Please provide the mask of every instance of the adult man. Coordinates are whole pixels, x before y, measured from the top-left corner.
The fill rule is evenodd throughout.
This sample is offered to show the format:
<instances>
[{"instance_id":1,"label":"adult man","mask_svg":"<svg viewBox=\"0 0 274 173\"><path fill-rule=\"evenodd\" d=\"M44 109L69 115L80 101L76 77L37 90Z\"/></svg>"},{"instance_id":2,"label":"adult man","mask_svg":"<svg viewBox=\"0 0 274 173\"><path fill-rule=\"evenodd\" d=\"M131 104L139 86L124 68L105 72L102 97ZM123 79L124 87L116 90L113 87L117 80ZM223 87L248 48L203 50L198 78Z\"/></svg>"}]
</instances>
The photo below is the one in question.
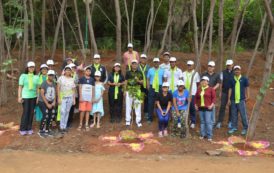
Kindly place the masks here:
<instances>
[{"instance_id":1,"label":"adult man","mask_svg":"<svg viewBox=\"0 0 274 173\"><path fill-rule=\"evenodd\" d=\"M94 75L96 71L100 71L101 72L101 76L100 81L104 83L104 85L107 81L108 76L107 75L107 71L105 67L106 66L101 65L101 58L99 54L94 54L94 61L92 65L90 66L91 68L91 76L93 79L94 80L95 80Z\"/></svg>"},{"instance_id":2,"label":"adult man","mask_svg":"<svg viewBox=\"0 0 274 173\"><path fill-rule=\"evenodd\" d=\"M241 133L242 135L246 135L248 127L248 123L246 107L246 101L248 101L249 97L249 82L247 78L241 75L241 67L237 65L235 66L234 67L234 77L231 81L230 83L229 96L229 104L231 104L232 120L232 128L227 133L232 134L236 132L238 128L238 112L240 112L241 117L242 121L243 129Z\"/></svg>"},{"instance_id":3,"label":"adult man","mask_svg":"<svg viewBox=\"0 0 274 173\"><path fill-rule=\"evenodd\" d=\"M230 81L232 80L234 76L233 67L233 60L230 60L230 59L226 61L226 69L221 72L220 77L221 83L221 87L219 88L222 88L221 95L221 103L219 112L218 121L216 125L216 128L221 128L223 120L224 120L226 106L228 101L228 93L230 85ZM231 106L229 106L229 121L228 125L230 129L231 127Z\"/></svg>"},{"instance_id":4,"label":"adult man","mask_svg":"<svg viewBox=\"0 0 274 173\"><path fill-rule=\"evenodd\" d=\"M192 60L188 60L190 61L187 61L187 69L184 73L183 71L183 78L185 85L185 87L189 92L192 96L190 104L189 114L190 114L191 123L190 127L193 128L195 128L196 120L196 112L194 102L194 100L200 80L200 77L197 71L194 76L194 62ZM193 76L192 88L190 92L190 90L192 77Z\"/></svg>"},{"instance_id":5,"label":"adult man","mask_svg":"<svg viewBox=\"0 0 274 173\"><path fill-rule=\"evenodd\" d=\"M164 52L163 54L163 58L164 62L160 65L160 69L161 68L165 70L169 70L170 68L170 62L169 61L170 57L170 53L168 52Z\"/></svg>"},{"instance_id":6,"label":"adult man","mask_svg":"<svg viewBox=\"0 0 274 173\"><path fill-rule=\"evenodd\" d=\"M183 74L181 69L176 66L176 59L175 57L171 57L169 60L170 64L170 68L169 70L165 70L164 76L164 80L168 82L170 85L170 87L169 88L172 93L176 90L177 90L177 82L183 78Z\"/></svg>"},{"instance_id":7,"label":"adult man","mask_svg":"<svg viewBox=\"0 0 274 173\"><path fill-rule=\"evenodd\" d=\"M128 71L127 72L125 77L126 83L126 126L129 126L131 121L131 112L133 108L135 111L136 119L136 123L138 127L142 127L141 120L141 85L143 85L143 76L141 72L139 71L138 70L138 62L136 59L131 61L131 69Z\"/></svg>"},{"instance_id":8,"label":"adult man","mask_svg":"<svg viewBox=\"0 0 274 173\"><path fill-rule=\"evenodd\" d=\"M139 61L139 56L138 52L133 50L133 45L132 43L128 43L128 51L126 51L123 55L123 63L127 69L128 69L132 68L130 67L132 60L137 60L138 63Z\"/></svg>"},{"instance_id":9,"label":"adult man","mask_svg":"<svg viewBox=\"0 0 274 173\"><path fill-rule=\"evenodd\" d=\"M148 94L147 85L147 81L146 77L149 69L150 69L150 67L147 63L147 55L145 54L141 54L139 67L138 68L139 71L142 72L143 78L143 85L141 87L141 91L143 92L144 96L144 114L147 119L148 117Z\"/></svg>"},{"instance_id":10,"label":"adult man","mask_svg":"<svg viewBox=\"0 0 274 173\"><path fill-rule=\"evenodd\" d=\"M220 75L214 72L215 66L215 62L213 61L209 61L208 64L208 68L206 72L202 74L202 78L203 76L207 76L209 79L209 86L213 88L216 91L219 87L221 82L220 79ZM213 125L215 124L215 115L216 109L215 105L214 105L212 113L212 117Z\"/></svg>"},{"instance_id":11,"label":"adult man","mask_svg":"<svg viewBox=\"0 0 274 173\"><path fill-rule=\"evenodd\" d=\"M147 76L147 80L148 98L148 106L149 104L148 111L148 118L147 120L150 125L152 123L155 103L156 94L157 95L160 91L161 93L162 82L163 84L164 69L160 68L159 65L160 61L158 57L155 57L153 60L153 67L149 69Z\"/></svg>"}]
</instances>

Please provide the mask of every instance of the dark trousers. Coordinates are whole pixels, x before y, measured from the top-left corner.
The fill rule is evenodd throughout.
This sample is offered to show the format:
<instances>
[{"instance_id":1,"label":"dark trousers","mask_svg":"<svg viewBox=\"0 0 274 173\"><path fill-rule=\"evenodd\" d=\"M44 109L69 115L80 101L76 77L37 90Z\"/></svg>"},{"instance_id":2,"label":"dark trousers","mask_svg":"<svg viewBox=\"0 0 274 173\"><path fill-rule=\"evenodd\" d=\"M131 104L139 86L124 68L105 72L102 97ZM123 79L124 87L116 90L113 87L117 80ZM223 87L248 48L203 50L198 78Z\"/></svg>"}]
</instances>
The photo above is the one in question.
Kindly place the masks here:
<instances>
[{"instance_id":1,"label":"dark trousers","mask_svg":"<svg viewBox=\"0 0 274 173\"><path fill-rule=\"evenodd\" d=\"M220 109L219 110L218 123L222 123L224 119L225 115L226 107L228 100L228 93L222 92L221 101ZM229 106L229 122L233 121L232 120L231 111L231 106Z\"/></svg>"},{"instance_id":2,"label":"dark trousers","mask_svg":"<svg viewBox=\"0 0 274 173\"><path fill-rule=\"evenodd\" d=\"M143 110L146 115L148 112L148 90L147 89L142 87L141 91L143 92L144 96L144 107L143 105L144 109Z\"/></svg>"},{"instance_id":3,"label":"dark trousers","mask_svg":"<svg viewBox=\"0 0 274 173\"><path fill-rule=\"evenodd\" d=\"M196 113L194 101L195 97L195 95L192 95L192 99L191 99L189 111L191 122L192 124L196 124Z\"/></svg>"},{"instance_id":4,"label":"dark trousers","mask_svg":"<svg viewBox=\"0 0 274 173\"><path fill-rule=\"evenodd\" d=\"M55 118L56 112L55 108L48 109L45 103L39 101L38 105L43 115L40 126L40 131L44 131L42 130L46 129L44 130L49 131L49 129L52 124L53 119Z\"/></svg>"},{"instance_id":5,"label":"dark trousers","mask_svg":"<svg viewBox=\"0 0 274 173\"><path fill-rule=\"evenodd\" d=\"M23 104L22 102L23 109L23 113L21 119L20 127L20 131L27 131L32 130L32 125L34 113L34 109L36 105L36 98L32 98L28 99L23 99Z\"/></svg>"},{"instance_id":6,"label":"dark trousers","mask_svg":"<svg viewBox=\"0 0 274 173\"><path fill-rule=\"evenodd\" d=\"M153 121L153 117L155 104L155 100L158 93L156 92L155 91L152 87L152 85L150 85L150 87L148 91L148 115L147 120L152 122ZM162 86L159 86L159 94L161 91Z\"/></svg>"},{"instance_id":7,"label":"dark trousers","mask_svg":"<svg viewBox=\"0 0 274 173\"><path fill-rule=\"evenodd\" d=\"M113 91L109 91L108 97L109 103L110 122L112 123L115 122L119 122L117 123L121 122L122 118L123 101L123 93L121 92L118 93L118 98L116 99L114 99L114 93Z\"/></svg>"}]
</instances>

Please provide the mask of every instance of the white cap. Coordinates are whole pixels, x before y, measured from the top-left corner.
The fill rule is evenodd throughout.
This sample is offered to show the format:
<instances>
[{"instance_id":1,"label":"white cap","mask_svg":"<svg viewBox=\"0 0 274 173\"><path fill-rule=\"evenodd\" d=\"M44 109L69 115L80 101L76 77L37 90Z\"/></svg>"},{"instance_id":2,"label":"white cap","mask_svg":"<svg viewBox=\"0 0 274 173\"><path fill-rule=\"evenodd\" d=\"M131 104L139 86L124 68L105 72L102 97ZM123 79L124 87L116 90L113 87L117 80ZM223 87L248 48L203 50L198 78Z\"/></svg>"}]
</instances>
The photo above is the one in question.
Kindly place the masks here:
<instances>
[{"instance_id":1,"label":"white cap","mask_svg":"<svg viewBox=\"0 0 274 173\"><path fill-rule=\"evenodd\" d=\"M139 57L143 58L147 58L147 55L145 54L141 54L141 56Z\"/></svg>"},{"instance_id":2,"label":"white cap","mask_svg":"<svg viewBox=\"0 0 274 173\"><path fill-rule=\"evenodd\" d=\"M27 67L35 67L35 63L33 61L29 61L27 64Z\"/></svg>"},{"instance_id":3,"label":"white cap","mask_svg":"<svg viewBox=\"0 0 274 173\"><path fill-rule=\"evenodd\" d=\"M153 62L160 62L160 59L158 57L154 57L156 58L153 58Z\"/></svg>"},{"instance_id":4,"label":"white cap","mask_svg":"<svg viewBox=\"0 0 274 173\"><path fill-rule=\"evenodd\" d=\"M96 59L100 59L101 58L99 54L94 54L93 58Z\"/></svg>"},{"instance_id":5,"label":"white cap","mask_svg":"<svg viewBox=\"0 0 274 173\"><path fill-rule=\"evenodd\" d=\"M170 53L168 52L164 52L163 55L167 55L170 56Z\"/></svg>"},{"instance_id":6,"label":"white cap","mask_svg":"<svg viewBox=\"0 0 274 173\"><path fill-rule=\"evenodd\" d=\"M187 65L194 65L194 61L190 60L188 62L187 60Z\"/></svg>"},{"instance_id":7,"label":"white cap","mask_svg":"<svg viewBox=\"0 0 274 173\"><path fill-rule=\"evenodd\" d=\"M236 67L235 65L233 69L240 69L241 71L241 67L238 65L236 65Z\"/></svg>"},{"instance_id":8,"label":"white cap","mask_svg":"<svg viewBox=\"0 0 274 173\"><path fill-rule=\"evenodd\" d=\"M229 59L226 61L226 65L233 65L233 60Z\"/></svg>"},{"instance_id":9,"label":"white cap","mask_svg":"<svg viewBox=\"0 0 274 173\"><path fill-rule=\"evenodd\" d=\"M72 69L70 65L66 65L64 69L65 71L68 67L70 70Z\"/></svg>"},{"instance_id":10,"label":"white cap","mask_svg":"<svg viewBox=\"0 0 274 173\"><path fill-rule=\"evenodd\" d=\"M171 62L172 62L176 61L176 57L172 57L168 60Z\"/></svg>"},{"instance_id":11,"label":"white cap","mask_svg":"<svg viewBox=\"0 0 274 173\"><path fill-rule=\"evenodd\" d=\"M183 80L179 80L177 83L177 87L178 86L186 85L185 84Z\"/></svg>"},{"instance_id":12,"label":"white cap","mask_svg":"<svg viewBox=\"0 0 274 173\"><path fill-rule=\"evenodd\" d=\"M96 71L94 75L95 76L101 76L101 72L100 71Z\"/></svg>"},{"instance_id":13,"label":"white cap","mask_svg":"<svg viewBox=\"0 0 274 173\"><path fill-rule=\"evenodd\" d=\"M68 65L72 68L76 67L77 66L73 63L72 63Z\"/></svg>"},{"instance_id":14,"label":"white cap","mask_svg":"<svg viewBox=\"0 0 274 173\"><path fill-rule=\"evenodd\" d=\"M131 65L133 63L138 63L138 60L134 59L131 61Z\"/></svg>"},{"instance_id":15,"label":"white cap","mask_svg":"<svg viewBox=\"0 0 274 173\"><path fill-rule=\"evenodd\" d=\"M49 65L54 65L54 61L52 59L48 59L50 60L47 60L46 64Z\"/></svg>"},{"instance_id":16,"label":"white cap","mask_svg":"<svg viewBox=\"0 0 274 173\"><path fill-rule=\"evenodd\" d=\"M116 66L120 66L121 68L121 64L120 63L116 63L115 62L114 67Z\"/></svg>"},{"instance_id":17,"label":"white cap","mask_svg":"<svg viewBox=\"0 0 274 173\"><path fill-rule=\"evenodd\" d=\"M168 82L164 82L162 85L162 87L169 87L170 86Z\"/></svg>"},{"instance_id":18,"label":"white cap","mask_svg":"<svg viewBox=\"0 0 274 173\"><path fill-rule=\"evenodd\" d=\"M180 80L177 82L177 86L180 86L185 85L184 81Z\"/></svg>"},{"instance_id":19,"label":"white cap","mask_svg":"<svg viewBox=\"0 0 274 173\"><path fill-rule=\"evenodd\" d=\"M209 78L207 76L203 76L201 80L205 80L209 81Z\"/></svg>"},{"instance_id":20,"label":"white cap","mask_svg":"<svg viewBox=\"0 0 274 173\"><path fill-rule=\"evenodd\" d=\"M42 64L40 67L40 69L44 68L48 68L49 67L45 64Z\"/></svg>"},{"instance_id":21,"label":"white cap","mask_svg":"<svg viewBox=\"0 0 274 173\"><path fill-rule=\"evenodd\" d=\"M55 71L53 70L49 70L47 73L47 75L55 75Z\"/></svg>"},{"instance_id":22,"label":"white cap","mask_svg":"<svg viewBox=\"0 0 274 173\"><path fill-rule=\"evenodd\" d=\"M215 62L213 61L209 61L208 64L208 66L212 66L215 67Z\"/></svg>"},{"instance_id":23,"label":"white cap","mask_svg":"<svg viewBox=\"0 0 274 173\"><path fill-rule=\"evenodd\" d=\"M87 66L83 69L85 70L90 69L91 71L91 67L89 66Z\"/></svg>"},{"instance_id":24,"label":"white cap","mask_svg":"<svg viewBox=\"0 0 274 173\"><path fill-rule=\"evenodd\" d=\"M127 47L129 48L133 48L133 44L132 43L128 43Z\"/></svg>"}]
</instances>

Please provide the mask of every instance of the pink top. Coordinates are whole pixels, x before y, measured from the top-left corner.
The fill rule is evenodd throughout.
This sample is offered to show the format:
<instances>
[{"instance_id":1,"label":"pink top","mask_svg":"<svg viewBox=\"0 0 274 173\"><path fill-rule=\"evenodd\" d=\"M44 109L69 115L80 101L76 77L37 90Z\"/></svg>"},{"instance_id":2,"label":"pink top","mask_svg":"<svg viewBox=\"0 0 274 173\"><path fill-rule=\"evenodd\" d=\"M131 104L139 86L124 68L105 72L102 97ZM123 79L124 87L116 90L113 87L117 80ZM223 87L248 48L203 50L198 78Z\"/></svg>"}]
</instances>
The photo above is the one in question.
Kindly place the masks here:
<instances>
[{"instance_id":1,"label":"pink top","mask_svg":"<svg viewBox=\"0 0 274 173\"><path fill-rule=\"evenodd\" d=\"M130 64L132 60L135 59L139 62L139 56L138 52L134 51L131 52L131 53L128 51L124 53L123 56L123 61L124 65L128 65L129 62Z\"/></svg>"}]
</instances>

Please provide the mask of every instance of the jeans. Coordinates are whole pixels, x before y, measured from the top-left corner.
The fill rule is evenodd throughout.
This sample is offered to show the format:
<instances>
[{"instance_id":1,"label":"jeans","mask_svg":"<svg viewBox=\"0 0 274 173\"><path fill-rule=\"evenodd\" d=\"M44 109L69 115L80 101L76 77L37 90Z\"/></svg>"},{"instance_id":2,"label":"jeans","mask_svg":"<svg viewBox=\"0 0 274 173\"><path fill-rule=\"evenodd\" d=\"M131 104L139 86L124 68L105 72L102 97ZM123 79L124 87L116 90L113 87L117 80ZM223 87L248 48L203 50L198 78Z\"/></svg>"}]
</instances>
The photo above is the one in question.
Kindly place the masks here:
<instances>
[{"instance_id":1,"label":"jeans","mask_svg":"<svg viewBox=\"0 0 274 173\"><path fill-rule=\"evenodd\" d=\"M215 121L216 117L215 119L216 111L216 106L214 105L211 112L212 123L215 124Z\"/></svg>"},{"instance_id":2,"label":"jeans","mask_svg":"<svg viewBox=\"0 0 274 173\"><path fill-rule=\"evenodd\" d=\"M191 99L189 111L191 122L192 124L196 124L196 112L194 103L195 95L192 95L192 99Z\"/></svg>"},{"instance_id":3,"label":"jeans","mask_svg":"<svg viewBox=\"0 0 274 173\"><path fill-rule=\"evenodd\" d=\"M55 118L55 114L56 112L54 107L50 109L48 109L45 103L39 101L39 103L38 104L41 111L43 115L40 126L40 131L43 131L44 129L48 131L51 125L54 118Z\"/></svg>"},{"instance_id":4,"label":"jeans","mask_svg":"<svg viewBox=\"0 0 274 173\"><path fill-rule=\"evenodd\" d=\"M223 123L223 122L225 115L226 106L228 101L228 93L222 92L221 100L220 111L219 109L218 123ZM229 122L233 121L231 119L231 104L229 107Z\"/></svg>"},{"instance_id":5,"label":"jeans","mask_svg":"<svg viewBox=\"0 0 274 173\"><path fill-rule=\"evenodd\" d=\"M152 86L151 84L148 92L148 115L147 119L148 118L147 120L152 122L153 121L153 117L155 102L156 97L158 93L156 92L155 91L152 87ZM161 91L161 86L159 86L159 94Z\"/></svg>"},{"instance_id":6,"label":"jeans","mask_svg":"<svg viewBox=\"0 0 274 173\"><path fill-rule=\"evenodd\" d=\"M245 100L241 100L240 102L236 104L235 101L236 100L231 100L231 109L232 115L231 113L232 117L232 129L238 129L238 112L240 112L240 114L242 121L243 129L246 130L248 129L248 122L246 108Z\"/></svg>"},{"instance_id":7,"label":"jeans","mask_svg":"<svg viewBox=\"0 0 274 173\"><path fill-rule=\"evenodd\" d=\"M212 111L199 111L200 117L200 135L203 137L207 137L208 139L212 139L213 135L213 126L212 115Z\"/></svg>"},{"instance_id":8,"label":"jeans","mask_svg":"<svg viewBox=\"0 0 274 173\"><path fill-rule=\"evenodd\" d=\"M61 109L61 116L60 125L60 129L62 129L62 130L67 128L67 124L70 110L73 104L73 97L71 96L69 97L64 97L62 98Z\"/></svg>"},{"instance_id":9,"label":"jeans","mask_svg":"<svg viewBox=\"0 0 274 173\"><path fill-rule=\"evenodd\" d=\"M34 111L36 104L36 98L31 98L27 99L23 99L22 107L23 105L23 111L21 119L20 127L20 131L28 131L32 130L32 125L34 113Z\"/></svg>"},{"instance_id":10,"label":"jeans","mask_svg":"<svg viewBox=\"0 0 274 173\"><path fill-rule=\"evenodd\" d=\"M157 111L158 121L159 131L162 131L167 129L170 115L170 111L165 114L167 115L162 115L160 109L157 108L156 113ZM163 109L164 112L167 110Z\"/></svg>"}]
</instances>

